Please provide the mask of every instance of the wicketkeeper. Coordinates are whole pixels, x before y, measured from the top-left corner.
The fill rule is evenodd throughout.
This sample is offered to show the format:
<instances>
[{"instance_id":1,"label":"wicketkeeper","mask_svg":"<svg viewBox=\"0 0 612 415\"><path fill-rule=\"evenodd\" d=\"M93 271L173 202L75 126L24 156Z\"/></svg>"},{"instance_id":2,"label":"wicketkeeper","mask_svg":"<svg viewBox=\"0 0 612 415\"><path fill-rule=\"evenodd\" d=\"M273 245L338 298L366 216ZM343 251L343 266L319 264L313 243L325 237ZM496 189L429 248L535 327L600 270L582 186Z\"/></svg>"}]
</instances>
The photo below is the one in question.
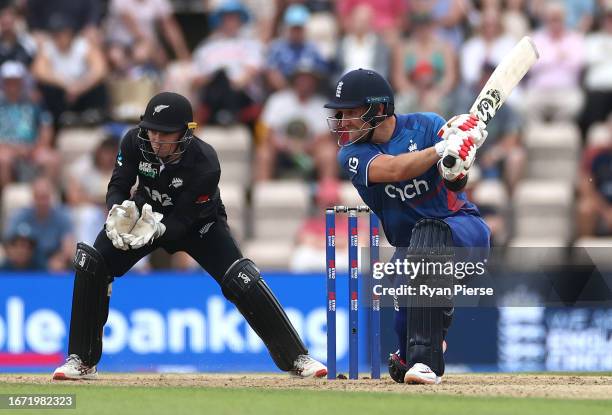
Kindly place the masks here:
<instances>
[{"instance_id":1,"label":"wicketkeeper","mask_svg":"<svg viewBox=\"0 0 612 415\"><path fill-rule=\"evenodd\" d=\"M108 316L112 281L128 272L136 262L159 247L171 253L184 250L193 258L218 282L225 297L233 303L265 344L278 368L301 377L324 377L327 373L326 367L309 356L307 350L281 306L250 259L244 258L230 231L218 186L221 170L216 152L211 146L192 134L196 126L189 101L178 93L163 92L150 99L138 128L131 129L123 138L109 185L106 200L109 213L104 228L99 234L93 247L83 243L78 243L74 260L75 272L67 362L54 371L53 380L90 379L97 377L96 366L101 358L103 328ZM130 191L138 177L138 186L132 197Z\"/></svg>"}]
</instances>

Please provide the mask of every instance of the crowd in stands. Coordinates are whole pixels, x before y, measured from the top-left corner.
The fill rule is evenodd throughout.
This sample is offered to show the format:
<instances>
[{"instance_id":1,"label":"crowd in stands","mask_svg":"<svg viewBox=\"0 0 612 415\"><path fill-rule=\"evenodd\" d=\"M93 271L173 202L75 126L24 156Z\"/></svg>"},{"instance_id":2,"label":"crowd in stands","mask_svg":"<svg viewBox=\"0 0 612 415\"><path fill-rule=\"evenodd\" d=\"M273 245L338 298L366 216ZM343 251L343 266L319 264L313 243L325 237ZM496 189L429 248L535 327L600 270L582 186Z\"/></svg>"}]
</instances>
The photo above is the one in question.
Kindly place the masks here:
<instances>
[{"instance_id":1,"label":"crowd in stands","mask_svg":"<svg viewBox=\"0 0 612 415\"><path fill-rule=\"evenodd\" d=\"M259 242L248 210L258 188L285 180L303 182L310 203L297 231L290 236L292 248L285 265L295 270L323 269L324 247L323 207L342 202L348 183L336 164L337 145L326 124L327 111L322 107L339 76L355 68L371 68L383 74L394 85L397 112L434 111L446 118L466 112L497 64L523 35L531 35L540 52L540 59L488 127L489 134L467 188L491 226L495 246L505 246L524 234L514 207L529 186L561 181L572 189L565 220L570 233L561 243L571 245L577 238L612 236L612 0L167 0L0 0L0 164L2 260L4 270L68 270L76 239L92 242L105 220L105 193L122 133L136 125L149 97L163 89L186 94L194 106L199 136L206 141L207 131L242 128L249 132L247 178L241 182L240 211L244 213L244 239ZM178 256L144 261L139 268L172 267L190 268L191 262ZM190 15L198 30L192 30L184 23Z\"/></svg>"}]
</instances>

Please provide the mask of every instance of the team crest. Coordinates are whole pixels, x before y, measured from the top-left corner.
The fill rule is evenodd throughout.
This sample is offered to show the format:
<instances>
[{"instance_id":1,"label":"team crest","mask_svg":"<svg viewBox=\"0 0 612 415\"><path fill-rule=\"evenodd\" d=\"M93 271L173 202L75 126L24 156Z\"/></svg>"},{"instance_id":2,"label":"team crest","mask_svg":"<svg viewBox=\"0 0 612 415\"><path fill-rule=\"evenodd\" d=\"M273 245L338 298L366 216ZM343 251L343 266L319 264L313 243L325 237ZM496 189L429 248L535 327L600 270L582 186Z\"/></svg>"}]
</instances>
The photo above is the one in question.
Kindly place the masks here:
<instances>
[{"instance_id":1,"label":"team crest","mask_svg":"<svg viewBox=\"0 0 612 415\"><path fill-rule=\"evenodd\" d=\"M174 177L171 182L170 186L174 187L175 189L181 187L183 184L183 179L176 177Z\"/></svg>"},{"instance_id":2,"label":"team crest","mask_svg":"<svg viewBox=\"0 0 612 415\"><path fill-rule=\"evenodd\" d=\"M158 106L154 107L153 115L156 115L154 114L158 113L167 108L169 108L169 105L156 105Z\"/></svg>"},{"instance_id":3,"label":"team crest","mask_svg":"<svg viewBox=\"0 0 612 415\"><path fill-rule=\"evenodd\" d=\"M417 144L411 140L410 141L410 145L409 143L408 150L409 152L413 152L418 150Z\"/></svg>"}]
</instances>

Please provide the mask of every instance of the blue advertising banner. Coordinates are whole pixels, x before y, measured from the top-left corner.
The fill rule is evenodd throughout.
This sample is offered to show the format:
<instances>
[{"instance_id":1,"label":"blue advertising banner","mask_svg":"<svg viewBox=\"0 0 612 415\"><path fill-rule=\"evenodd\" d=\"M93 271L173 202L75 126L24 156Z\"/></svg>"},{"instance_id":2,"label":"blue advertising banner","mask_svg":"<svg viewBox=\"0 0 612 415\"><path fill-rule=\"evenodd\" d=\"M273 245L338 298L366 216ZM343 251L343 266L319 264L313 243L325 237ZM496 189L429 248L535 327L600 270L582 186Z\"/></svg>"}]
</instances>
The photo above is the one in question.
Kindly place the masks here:
<instances>
[{"instance_id":1,"label":"blue advertising banner","mask_svg":"<svg viewBox=\"0 0 612 415\"><path fill-rule=\"evenodd\" d=\"M205 274L158 273L149 275L128 274L114 282L109 317L104 332L104 352L99 366L102 371L201 371L224 372L249 371L278 371L264 345L231 303L224 299L216 282ZM67 348L73 277L68 275L14 274L0 277L0 371L48 371L63 361ZM326 361L326 322L324 275L266 274L266 280L279 299L314 358ZM348 303L346 278L339 278L338 288L337 335L338 367L340 371L348 371ZM360 370L369 371L364 336L360 336ZM360 329L365 334L366 310L360 310Z\"/></svg>"},{"instance_id":2,"label":"blue advertising banner","mask_svg":"<svg viewBox=\"0 0 612 415\"><path fill-rule=\"evenodd\" d=\"M101 371L241 372L278 371L262 342L248 326L233 305L225 300L214 280L205 274L158 273L146 275L131 274L114 281L109 318L104 331L104 352L99 366ZM470 307L457 309L448 337L447 366L449 371L525 371L564 370L593 371L612 370L612 310L608 308L536 307ZM0 274L0 372L50 372L66 358L73 278L69 275L27 274ZM312 355L322 361L326 361L326 310L325 279L323 274L265 273L266 280L281 302ZM348 373L348 284L346 275L339 275L337 287L337 352L339 373ZM383 374L386 356L397 348L397 339L393 330L393 310L385 307L382 311L382 360ZM370 372L366 308L359 307L359 366L362 373Z\"/></svg>"}]
</instances>

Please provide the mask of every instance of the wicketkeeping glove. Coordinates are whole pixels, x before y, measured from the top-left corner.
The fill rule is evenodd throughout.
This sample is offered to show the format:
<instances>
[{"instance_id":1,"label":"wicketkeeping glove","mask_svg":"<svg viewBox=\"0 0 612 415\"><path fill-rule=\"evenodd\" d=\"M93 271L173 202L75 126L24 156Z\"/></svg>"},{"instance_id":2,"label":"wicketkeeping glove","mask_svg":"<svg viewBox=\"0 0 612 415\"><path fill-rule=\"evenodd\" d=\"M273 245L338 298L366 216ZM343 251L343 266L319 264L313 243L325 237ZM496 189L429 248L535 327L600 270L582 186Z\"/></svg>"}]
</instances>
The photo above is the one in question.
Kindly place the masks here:
<instances>
[{"instance_id":1,"label":"wicketkeeping glove","mask_svg":"<svg viewBox=\"0 0 612 415\"><path fill-rule=\"evenodd\" d=\"M156 239L162 236L166 229L165 225L161 221L163 218L163 214L157 212L153 212L151 205L145 203L142 208L140 217L131 231L130 235L126 235L126 239L132 249L137 249L151 243Z\"/></svg>"},{"instance_id":2,"label":"wicketkeeping glove","mask_svg":"<svg viewBox=\"0 0 612 415\"><path fill-rule=\"evenodd\" d=\"M132 231L139 217L138 209L134 201L128 200L124 200L121 205L114 204L108 214L105 226L105 231L107 236L111 241L114 247L118 249L125 250L129 249L128 243L125 241L124 237Z\"/></svg>"}]
</instances>

